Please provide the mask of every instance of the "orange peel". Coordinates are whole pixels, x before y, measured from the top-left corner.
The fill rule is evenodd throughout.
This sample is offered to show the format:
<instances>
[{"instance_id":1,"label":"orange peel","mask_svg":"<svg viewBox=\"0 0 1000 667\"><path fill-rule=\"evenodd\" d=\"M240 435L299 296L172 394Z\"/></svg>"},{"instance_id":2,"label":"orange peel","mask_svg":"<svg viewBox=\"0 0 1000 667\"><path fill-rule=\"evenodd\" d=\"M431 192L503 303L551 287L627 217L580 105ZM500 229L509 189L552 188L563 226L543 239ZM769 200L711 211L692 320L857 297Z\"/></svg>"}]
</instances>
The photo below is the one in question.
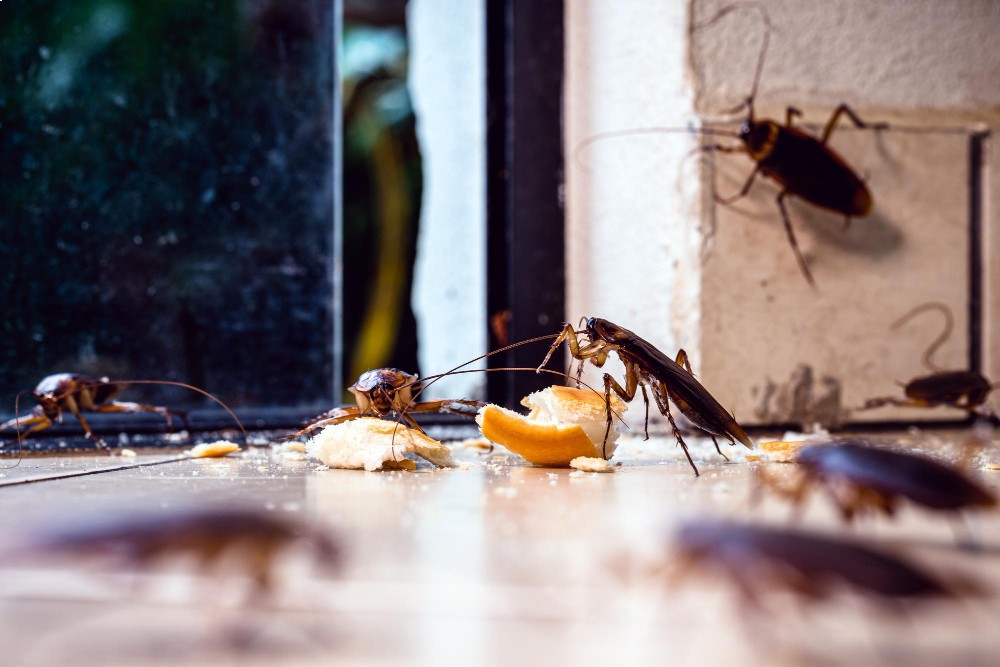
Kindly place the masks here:
<instances>
[{"instance_id":1,"label":"orange peel","mask_svg":"<svg viewBox=\"0 0 1000 667\"><path fill-rule=\"evenodd\" d=\"M528 416L494 405L486 405L476 417L484 437L493 442L499 444L533 464L551 467L567 467L572 460L579 457L604 458L602 452L607 413L604 396L593 391L560 386L553 386L524 398L521 403L532 410ZM618 434L614 423L608 439L609 459L614 450ZM619 415L627 408L617 396L612 396L612 409Z\"/></svg>"}]
</instances>

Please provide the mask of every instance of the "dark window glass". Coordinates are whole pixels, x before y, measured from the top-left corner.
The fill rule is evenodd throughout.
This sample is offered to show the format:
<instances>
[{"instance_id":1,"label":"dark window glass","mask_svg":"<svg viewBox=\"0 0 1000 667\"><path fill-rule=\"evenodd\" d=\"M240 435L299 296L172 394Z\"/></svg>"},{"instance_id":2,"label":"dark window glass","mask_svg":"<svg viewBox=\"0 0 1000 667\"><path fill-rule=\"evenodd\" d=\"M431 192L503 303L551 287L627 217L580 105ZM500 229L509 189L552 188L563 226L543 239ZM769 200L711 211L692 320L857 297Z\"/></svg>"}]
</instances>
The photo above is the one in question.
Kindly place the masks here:
<instances>
[{"instance_id":1,"label":"dark window glass","mask_svg":"<svg viewBox=\"0 0 1000 667\"><path fill-rule=\"evenodd\" d=\"M0 258L0 289L4 342L0 349L0 395L9 396L53 372L71 372L116 378L184 380L214 392L235 407L328 407L333 400L332 295L334 31L331 2L324 0L33 0L0 2ZM174 390L133 387L126 398L184 405L208 405L199 396Z\"/></svg>"}]
</instances>

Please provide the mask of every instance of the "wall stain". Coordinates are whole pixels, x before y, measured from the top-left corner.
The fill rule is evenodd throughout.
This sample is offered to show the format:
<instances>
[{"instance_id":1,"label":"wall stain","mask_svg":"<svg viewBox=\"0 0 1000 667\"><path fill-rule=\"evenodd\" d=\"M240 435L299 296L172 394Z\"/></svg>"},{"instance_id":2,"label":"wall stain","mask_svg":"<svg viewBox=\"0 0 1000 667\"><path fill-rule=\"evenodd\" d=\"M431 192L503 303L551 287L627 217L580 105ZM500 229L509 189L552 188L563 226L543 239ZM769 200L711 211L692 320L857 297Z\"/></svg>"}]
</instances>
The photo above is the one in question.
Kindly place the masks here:
<instances>
[{"instance_id":1,"label":"wall stain","mask_svg":"<svg viewBox=\"0 0 1000 667\"><path fill-rule=\"evenodd\" d=\"M812 367L805 364L798 364L792 372L787 382L778 384L769 378L763 384L753 387L752 392L757 402L754 412L758 420L768 423L798 424L805 430L818 426L824 428L834 427L840 424L845 414L842 405L842 390L840 380L825 374L817 381Z\"/></svg>"}]
</instances>

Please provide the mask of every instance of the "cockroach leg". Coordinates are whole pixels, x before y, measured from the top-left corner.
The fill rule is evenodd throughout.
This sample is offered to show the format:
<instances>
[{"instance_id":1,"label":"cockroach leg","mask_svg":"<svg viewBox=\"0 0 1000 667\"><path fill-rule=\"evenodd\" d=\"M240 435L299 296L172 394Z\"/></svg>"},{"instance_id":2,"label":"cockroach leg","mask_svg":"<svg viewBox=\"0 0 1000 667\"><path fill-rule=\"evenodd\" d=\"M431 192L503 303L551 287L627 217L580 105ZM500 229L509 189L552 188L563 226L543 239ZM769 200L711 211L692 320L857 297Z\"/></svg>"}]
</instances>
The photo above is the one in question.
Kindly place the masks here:
<instances>
[{"instance_id":1,"label":"cockroach leg","mask_svg":"<svg viewBox=\"0 0 1000 667\"><path fill-rule=\"evenodd\" d=\"M645 436L644 440L649 440L648 430L649 408L649 401L647 391L645 384L641 384L641 388L644 402L645 412L644 430Z\"/></svg>"},{"instance_id":2,"label":"cockroach leg","mask_svg":"<svg viewBox=\"0 0 1000 667\"><path fill-rule=\"evenodd\" d=\"M718 453L723 457L726 462L730 462L729 458L722 452L718 442L714 434L710 434L710 436Z\"/></svg>"},{"instance_id":3,"label":"cockroach leg","mask_svg":"<svg viewBox=\"0 0 1000 667\"><path fill-rule=\"evenodd\" d=\"M607 424L602 449L602 456L607 460L607 453L606 449L611 427L613 421L610 396L612 388L617 395L626 402L630 402L635 396L639 383L638 374L633 364L626 363L625 374L626 384L624 388L608 373L604 373L605 398L607 417ZM602 352L605 359L607 355ZM604 363L602 359L600 366Z\"/></svg>"},{"instance_id":4,"label":"cockroach leg","mask_svg":"<svg viewBox=\"0 0 1000 667\"><path fill-rule=\"evenodd\" d=\"M696 377L694 373L686 352L684 349L680 349L677 354L676 359L676 363L687 371L692 377Z\"/></svg>"},{"instance_id":5,"label":"cockroach leg","mask_svg":"<svg viewBox=\"0 0 1000 667\"><path fill-rule=\"evenodd\" d=\"M798 245L796 238L784 200L789 193L784 189L776 198L776 202L780 211L788 239L791 245L802 273L812 288L816 289L816 284Z\"/></svg>"},{"instance_id":6,"label":"cockroach leg","mask_svg":"<svg viewBox=\"0 0 1000 667\"><path fill-rule=\"evenodd\" d=\"M563 329L553 342L537 370L540 372L547 364L554 353L562 342L566 342L571 352L573 357L580 359L580 346L574 329L572 325L567 323Z\"/></svg>"},{"instance_id":7,"label":"cockroach leg","mask_svg":"<svg viewBox=\"0 0 1000 667\"><path fill-rule=\"evenodd\" d=\"M760 170L758 165L750 174L748 178L740 190L734 195L730 197L721 197L718 193L713 191L713 199L719 204L728 206L745 197L749 192Z\"/></svg>"},{"instance_id":8,"label":"cockroach leg","mask_svg":"<svg viewBox=\"0 0 1000 667\"><path fill-rule=\"evenodd\" d=\"M868 129L881 130L889 127L888 123L868 123L864 121L846 104L842 102L833 113L828 121L823 133L820 143L826 145L841 115L847 115L856 127L860 129Z\"/></svg>"},{"instance_id":9,"label":"cockroach leg","mask_svg":"<svg viewBox=\"0 0 1000 667\"><path fill-rule=\"evenodd\" d=\"M793 118L800 117L804 114L801 110L793 106L788 106L786 109L786 127L793 127Z\"/></svg>"},{"instance_id":10,"label":"cockroach leg","mask_svg":"<svg viewBox=\"0 0 1000 667\"><path fill-rule=\"evenodd\" d=\"M669 405L669 401L666 397L666 393L664 390L662 401L660 396L661 392L654 391L654 396L660 409L667 417L678 445L682 448L687 459L694 471L696 477L701 476L696 465L695 465L680 431L672 415Z\"/></svg>"},{"instance_id":11,"label":"cockroach leg","mask_svg":"<svg viewBox=\"0 0 1000 667\"><path fill-rule=\"evenodd\" d=\"M186 412L174 410L159 406L129 402L124 402L116 401L110 404L95 406L92 411L100 413L130 413L147 412L159 414L165 418L168 428L172 428L173 424L172 417L180 417L186 428L191 429Z\"/></svg>"},{"instance_id":12,"label":"cockroach leg","mask_svg":"<svg viewBox=\"0 0 1000 667\"><path fill-rule=\"evenodd\" d=\"M77 418L85 432L85 437L94 441L98 449L107 447L102 438L95 436L87 421L82 414L80 407L72 394L67 394L64 399L64 405L67 410Z\"/></svg>"}]
</instances>

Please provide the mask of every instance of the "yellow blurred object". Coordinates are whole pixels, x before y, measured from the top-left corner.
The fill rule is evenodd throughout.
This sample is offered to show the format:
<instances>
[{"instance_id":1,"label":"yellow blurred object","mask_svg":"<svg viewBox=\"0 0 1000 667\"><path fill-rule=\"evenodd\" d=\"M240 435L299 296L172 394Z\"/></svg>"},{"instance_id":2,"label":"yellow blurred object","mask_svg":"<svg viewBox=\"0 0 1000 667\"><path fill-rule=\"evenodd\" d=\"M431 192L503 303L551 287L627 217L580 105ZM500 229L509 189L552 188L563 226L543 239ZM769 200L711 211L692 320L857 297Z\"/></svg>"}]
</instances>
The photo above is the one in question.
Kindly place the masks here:
<instances>
[{"instance_id":1,"label":"yellow blurred object","mask_svg":"<svg viewBox=\"0 0 1000 667\"><path fill-rule=\"evenodd\" d=\"M766 456L768 460L775 462L794 463L799 449L808 444L814 444L807 441L804 440L800 441L767 441L759 443L760 449Z\"/></svg>"}]
</instances>

